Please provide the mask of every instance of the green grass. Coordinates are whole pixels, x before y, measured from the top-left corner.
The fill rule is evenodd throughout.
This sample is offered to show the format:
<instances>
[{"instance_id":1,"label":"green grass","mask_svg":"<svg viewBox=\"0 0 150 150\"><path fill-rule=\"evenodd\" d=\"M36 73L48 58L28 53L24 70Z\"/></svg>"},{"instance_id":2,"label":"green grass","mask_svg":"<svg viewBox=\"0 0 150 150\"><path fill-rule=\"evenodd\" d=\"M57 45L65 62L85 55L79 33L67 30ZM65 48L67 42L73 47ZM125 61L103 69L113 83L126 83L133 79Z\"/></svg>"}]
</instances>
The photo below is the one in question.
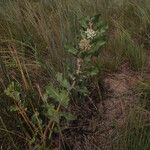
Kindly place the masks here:
<instances>
[{"instance_id":1,"label":"green grass","mask_svg":"<svg viewBox=\"0 0 150 150\"><path fill-rule=\"evenodd\" d=\"M119 137L118 135L118 141L116 142L120 142L117 144L119 149L122 150L130 149L135 150L139 150L143 149L144 150L148 150L150 146L150 133L149 128L150 130L149 122L149 118L148 120L149 114L149 112L145 110L140 108L135 108L137 109L132 109L130 113L129 114L128 120L126 120L126 127L121 131L119 132L121 133ZM147 115L147 118L144 117Z\"/></svg>"},{"instance_id":2,"label":"green grass","mask_svg":"<svg viewBox=\"0 0 150 150\"><path fill-rule=\"evenodd\" d=\"M0 128L0 142L3 142L4 147L8 148L8 143L15 149L15 147L21 147L21 143L27 144L26 142L13 134L19 133L22 136L26 136L24 126L21 119L20 121L15 114L9 111L9 106L11 105L11 101L4 93L4 91L11 82L12 80L21 84L23 88L22 94L30 96L26 99L28 100L32 99L32 104L36 98L39 103L40 99L40 95L37 91L37 85L39 85L42 93L48 82L54 82L56 72L61 72L65 75L67 73L66 68L66 63L70 65L72 68L76 65L73 57L67 54L64 48L65 44L77 44L78 40L79 26L78 20L82 17L87 15L92 16L99 13L101 14L101 18L108 23L109 27L108 36L108 44L103 49L99 57L98 64L101 73L109 72L109 73L117 71L122 64L128 62L132 69L137 71L140 73L147 70L147 64L150 42L150 4L149 0L68 0L57 0L53 1L47 0L14 0L0 1L0 84L0 115L1 119ZM146 128L135 127L135 131L131 129L135 126L127 128L120 149L126 149L128 145L133 146L132 148L128 147L130 149L137 150L145 146L145 150L148 148L148 136ZM16 128L16 120L18 123L20 127ZM16 136L18 140L13 140ZM2 138L6 137L7 141ZM31 94L25 94L29 92ZM131 116L131 122L133 118Z\"/></svg>"},{"instance_id":3,"label":"green grass","mask_svg":"<svg viewBox=\"0 0 150 150\"><path fill-rule=\"evenodd\" d=\"M139 82L137 86L134 88L136 89L135 91L138 96L139 101L138 105L134 106L130 111L128 117L126 121L126 124L123 130L119 131L119 133L121 133L118 137L117 142L119 141L118 145L120 150L132 149L133 150L139 150L143 149L144 150L148 150L150 146L150 122L149 118L150 114L149 108L150 96L150 92L149 81L145 81L143 82Z\"/></svg>"}]
</instances>

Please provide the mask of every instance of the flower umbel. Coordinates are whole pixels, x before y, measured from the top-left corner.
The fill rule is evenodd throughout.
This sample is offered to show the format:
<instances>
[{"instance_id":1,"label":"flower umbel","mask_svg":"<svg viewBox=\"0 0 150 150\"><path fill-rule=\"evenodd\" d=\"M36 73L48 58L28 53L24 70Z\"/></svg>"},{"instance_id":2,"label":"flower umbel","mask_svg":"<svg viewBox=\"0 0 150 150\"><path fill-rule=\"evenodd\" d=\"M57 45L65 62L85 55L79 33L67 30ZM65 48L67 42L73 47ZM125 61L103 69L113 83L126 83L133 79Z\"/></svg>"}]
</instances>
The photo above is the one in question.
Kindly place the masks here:
<instances>
[{"instance_id":1,"label":"flower umbel","mask_svg":"<svg viewBox=\"0 0 150 150\"><path fill-rule=\"evenodd\" d=\"M79 47L81 50L90 50L91 46L90 44L90 40L85 38L84 38L80 40Z\"/></svg>"},{"instance_id":2,"label":"flower umbel","mask_svg":"<svg viewBox=\"0 0 150 150\"><path fill-rule=\"evenodd\" d=\"M94 29L89 28L88 27L86 32L85 30L85 33L87 37L87 39L93 39L96 35L96 31L92 30Z\"/></svg>"}]
</instances>

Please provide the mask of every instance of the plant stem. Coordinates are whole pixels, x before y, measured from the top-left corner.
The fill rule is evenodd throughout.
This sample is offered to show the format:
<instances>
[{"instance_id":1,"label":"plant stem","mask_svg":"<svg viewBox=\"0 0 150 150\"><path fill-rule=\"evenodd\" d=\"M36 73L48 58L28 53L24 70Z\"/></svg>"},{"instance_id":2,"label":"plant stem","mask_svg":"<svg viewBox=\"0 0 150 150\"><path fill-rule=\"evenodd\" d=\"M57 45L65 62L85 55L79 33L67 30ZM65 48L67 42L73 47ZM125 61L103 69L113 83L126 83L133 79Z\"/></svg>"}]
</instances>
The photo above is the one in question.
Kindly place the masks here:
<instances>
[{"instance_id":1,"label":"plant stem","mask_svg":"<svg viewBox=\"0 0 150 150\"><path fill-rule=\"evenodd\" d=\"M55 127L55 122L53 122L49 121L48 125L47 125L43 135L42 142L45 142L49 129L50 129L50 133L49 138L51 138L53 131L54 125ZM77 64L76 74L79 75L81 68L82 59L81 58L77 58L76 66ZM68 95L70 92L74 87L76 83L76 79L74 77L73 82L72 84L68 90ZM59 104L56 110L58 112L60 109L61 105ZM51 124L52 122L52 126Z\"/></svg>"},{"instance_id":2,"label":"plant stem","mask_svg":"<svg viewBox=\"0 0 150 150\"><path fill-rule=\"evenodd\" d=\"M18 149L15 143L14 142L13 138L11 137L10 132L7 132L11 141L12 142L15 149L18 150ZM1 117L0 116L0 120L6 132L7 131L8 131L6 126Z\"/></svg>"}]
</instances>

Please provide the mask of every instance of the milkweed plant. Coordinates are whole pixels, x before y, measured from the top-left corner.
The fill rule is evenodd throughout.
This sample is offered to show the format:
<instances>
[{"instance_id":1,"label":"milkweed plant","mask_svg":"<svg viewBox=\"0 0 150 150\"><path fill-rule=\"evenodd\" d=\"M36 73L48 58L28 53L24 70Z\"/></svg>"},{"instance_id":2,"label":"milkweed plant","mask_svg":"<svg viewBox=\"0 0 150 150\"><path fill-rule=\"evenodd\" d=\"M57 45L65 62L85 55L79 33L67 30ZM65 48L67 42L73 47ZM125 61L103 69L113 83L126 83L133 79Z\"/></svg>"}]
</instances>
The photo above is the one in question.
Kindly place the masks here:
<instances>
[{"instance_id":1,"label":"milkweed plant","mask_svg":"<svg viewBox=\"0 0 150 150\"><path fill-rule=\"evenodd\" d=\"M41 97L42 105L38 108L33 108L32 112L26 102L25 97L22 97L22 92L21 87L17 82L13 82L9 85L5 91L5 94L10 97L14 101L14 105L10 107L10 111L16 112L19 116L24 122L31 132L30 134L27 134L29 145L32 146L37 144L44 147L46 144L46 142L52 138L52 134L58 130L60 130L60 125L62 119L68 122L75 119L75 116L69 112L67 108L71 102L71 97L78 93L83 98L87 96L89 92L88 91L88 85L87 83L89 79L94 77L98 75L99 69L96 64L96 61L100 53L102 48L106 43L106 33L108 26L104 22L100 20L100 16L99 14L92 17L84 17L79 21L80 25L80 34L78 37L78 42L74 47L69 45L65 45L65 50L66 48L67 53L71 54L75 59L75 67L72 72L68 70L68 77L65 78L62 73L57 73L56 76L57 84L57 88L54 84L50 83L47 86L44 93L41 92L39 87L39 92Z\"/></svg>"}]
</instances>

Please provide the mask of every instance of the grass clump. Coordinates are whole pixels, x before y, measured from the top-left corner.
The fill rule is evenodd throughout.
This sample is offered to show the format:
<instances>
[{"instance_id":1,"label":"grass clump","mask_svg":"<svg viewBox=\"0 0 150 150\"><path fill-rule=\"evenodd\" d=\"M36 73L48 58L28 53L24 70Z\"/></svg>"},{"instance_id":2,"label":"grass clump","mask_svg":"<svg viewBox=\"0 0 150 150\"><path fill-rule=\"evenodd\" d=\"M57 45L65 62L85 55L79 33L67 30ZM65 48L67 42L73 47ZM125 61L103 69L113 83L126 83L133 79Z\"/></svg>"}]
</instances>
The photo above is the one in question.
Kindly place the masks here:
<instances>
[{"instance_id":1,"label":"grass clump","mask_svg":"<svg viewBox=\"0 0 150 150\"><path fill-rule=\"evenodd\" d=\"M94 106L96 110L95 98L102 101L105 88L98 84L105 75L117 72L121 70L120 68L125 64L138 74L144 74L148 71L150 27L150 4L149 0L83 0L69 0L61 1L57 0L53 1L47 0L6 0L0 2L0 90L0 131L0 141L2 149L9 149L9 144L12 149L48 149L64 145L63 131L68 128L75 118L73 109L78 108L77 104L83 105L86 103L90 107ZM134 118L131 117L129 123L126 127L124 132L118 141L122 149L139 149L143 146L146 150L148 146L148 133L144 123L139 125L133 123ZM149 86L143 86L138 93L140 100L140 108L149 111ZM138 147L135 145L140 140ZM90 104L86 101L90 99ZM122 138L122 143L119 142ZM104 22L107 22L107 26Z\"/></svg>"},{"instance_id":2,"label":"grass clump","mask_svg":"<svg viewBox=\"0 0 150 150\"><path fill-rule=\"evenodd\" d=\"M148 150L150 145L150 141L149 122L148 117L149 117L149 112L145 112L144 110L141 110L137 108L131 111L129 116L129 120L127 120L127 124L125 128L120 132L122 133L120 139L118 140L119 142L119 149L123 150L127 149L138 150L142 149L144 150ZM148 113L148 114L144 114L147 113ZM147 118L144 117L146 117L147 115Z\"/></svg>"},{"instance_id":3,"label":"grass clump","mask_svg":"<svg viewBox=\"0 0 150 150\"><path fill-rule=\"evenodd\" d=\"M68 79L63 77L62 73L57 73L56 78L57 83L55 87L54 83L49 83L43 95L39 86L37 87L41 100L37 106L34 102L30 99L29 94L27 91L29 87L25 87L25 89L21 89L20 85L16 82L12 82L5 91L6 95L12 99L14 104L9 108L11 112L16 112L21 120L23 124L23 129L25 126L25 135L24 135L28 142L28 146L33 148L37 146L46 149L47 147L47 143L52 141L53 136L53 132L55 131L61 132L61 123L63 118L68 122L74 119L73 115L67 111L67 109L71 100L76 98L75 95L78 94L82 101L88 94L88 88L87 84L90 78L91 79L98 74L98 69L96 66L96 59L100 52L100 48L106 43L105 38L105 33L107 29L106 25L99 21L99 14L91 18L89 17L82 18L80 22L81 26L81 34L79 38L79 44L75 47L66 47L68 52L75 56L76 62L75 70L72 72L68 72ZM52 147L54 145L49 144L48 147Z\"/></svg>"}]
</instances>

